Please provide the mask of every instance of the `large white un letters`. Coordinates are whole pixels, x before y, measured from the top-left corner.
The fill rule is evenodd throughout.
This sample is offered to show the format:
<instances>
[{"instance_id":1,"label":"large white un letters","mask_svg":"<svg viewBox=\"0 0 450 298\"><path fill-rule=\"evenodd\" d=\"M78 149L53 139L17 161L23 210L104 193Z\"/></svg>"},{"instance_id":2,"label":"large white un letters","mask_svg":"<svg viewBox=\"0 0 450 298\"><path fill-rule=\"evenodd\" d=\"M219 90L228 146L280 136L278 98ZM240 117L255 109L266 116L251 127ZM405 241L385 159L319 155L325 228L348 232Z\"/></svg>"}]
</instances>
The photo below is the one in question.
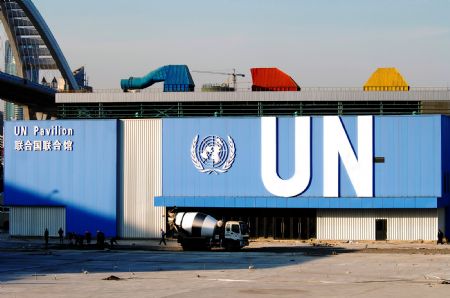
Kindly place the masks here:
<instances>
[{"instance_id":1,"label":"large white un letters","mask_svg":"<svg viewBox=\"0 0 450 298\"><path fill-rule=\"evenodd\" d=\"M357 154L354 150L339 116L325 116L323 120L323 146L323 197L339 197L339 158L344 166L357 197L373 197L373 121L372 116L357 116ZM311 117L295 117L295 168L293 176L289 179L284 180L279 177L277 170L277 121L275 117L262 117L261 122L261 172L263 184L269 192L276 196L283 197L291 197L300 195L307 190L311 178Z\"/></svg>"}]
</instances>

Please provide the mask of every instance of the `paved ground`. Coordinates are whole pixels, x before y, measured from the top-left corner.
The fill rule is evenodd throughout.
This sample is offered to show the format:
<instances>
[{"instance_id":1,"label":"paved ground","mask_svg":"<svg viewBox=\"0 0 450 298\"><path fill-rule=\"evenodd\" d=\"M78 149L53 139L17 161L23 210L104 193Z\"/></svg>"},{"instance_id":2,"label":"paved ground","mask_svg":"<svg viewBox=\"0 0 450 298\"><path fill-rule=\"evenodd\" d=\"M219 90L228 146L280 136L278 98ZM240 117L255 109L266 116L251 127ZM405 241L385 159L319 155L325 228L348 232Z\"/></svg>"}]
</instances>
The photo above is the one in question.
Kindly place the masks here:
<instances>
[{"instance_id":1,"label":"paved ground","mask_svg":"<svg viewBox=\"0 0 450 298\"><path fill-rule=\"evenodd\" d=\"M167 247L159 248L157 241L119 241L122 249L108 251L60 249L55 245L48 251L41 249L41 239L3 239L0 243L0 297L126 297L131 295L137 297L301 297L446 297L450 291L450 285L441 283L450 278L450 246L416 243L314 243L268 241L252 242L250 248L240 252L227 252L216 250L205 252L181 252L175 242L170 241ZM112 275L121 280L103 280Z\"/></svg>"}]
</instances>

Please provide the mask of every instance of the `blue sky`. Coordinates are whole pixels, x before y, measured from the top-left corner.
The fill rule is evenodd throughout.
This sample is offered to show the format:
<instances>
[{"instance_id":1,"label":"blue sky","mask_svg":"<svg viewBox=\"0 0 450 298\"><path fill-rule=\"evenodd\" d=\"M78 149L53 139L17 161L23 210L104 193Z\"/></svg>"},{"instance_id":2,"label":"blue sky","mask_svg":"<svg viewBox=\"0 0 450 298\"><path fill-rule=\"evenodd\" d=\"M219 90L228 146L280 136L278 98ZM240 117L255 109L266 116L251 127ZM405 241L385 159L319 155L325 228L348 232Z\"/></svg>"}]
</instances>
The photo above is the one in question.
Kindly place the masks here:
<instances>
[{"instance_id":1,"label":"blue sky","mask_svg":"<svg viewBox=\"0 0 450 298\"><path fill-rule=\"evenodd\" d=\"M269 1L265 0L218 0L214 1L194 0L173 0L169 1L137 0L130 1L106 0L33 0L52 30L72 68L85 65L92 85L97 88L118 88L120 78L143 75L151 70L166 64L187 64L191 69L217 71L230 71L234 68L248 74L251 67L263 67L276 66L288 73L302 86L330 86L361 87L376 67L396 66L412 86L450 86L450 0L343 1L335 0L296 1L292 0ZM226 80L224 76L193 74L198 87L203 82L220 82ZM250 81L250 75L242 81Z\"/></svg>"}]
</instances>

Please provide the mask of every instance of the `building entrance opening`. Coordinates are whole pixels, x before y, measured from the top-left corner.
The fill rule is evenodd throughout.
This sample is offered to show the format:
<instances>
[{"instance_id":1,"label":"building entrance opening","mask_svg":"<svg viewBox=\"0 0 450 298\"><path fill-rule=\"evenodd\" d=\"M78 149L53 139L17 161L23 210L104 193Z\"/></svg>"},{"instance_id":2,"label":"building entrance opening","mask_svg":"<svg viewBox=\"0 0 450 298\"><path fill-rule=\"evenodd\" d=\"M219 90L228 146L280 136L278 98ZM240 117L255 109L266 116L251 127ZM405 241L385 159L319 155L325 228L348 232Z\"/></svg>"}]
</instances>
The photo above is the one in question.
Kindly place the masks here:
<instances>
[{"instance_id":1,"label":"building entrance opening","mask_svg":"<svg viewBox=\"0 0 450 298\"><path fill-rule=\"evenodd\" d=\"M316 237L316 209L287 209L239 208L176 208L180 212L201 212L210 215L219 220L221 219L226 221L231 220L238 220L246 222L249 228L250 238L257 238L292 239L302 239L304 240Z\"/></svg>"},{"instance_id":2,"label":"building entrance opening","mask_svg":"<svg viewBox=\"0 0 450 298\"><path fill-rule=\"evenodd\" d=\"M307 216L291 216L289 217L276 217L274 223L274 239L306 239L315 238L316 222L315 217Z\"/></svg>"},{"instance_id":3,"label":"building entrance opening","mask_svg":"<svg viewBox=\"0 0 450 298\"><path fill-rule=\"evenodd\" d=\"M377 219L376 222L376 240L378 241L382 241L387 240L387 220L385 219Z\"/></svg>"}]
</instances>

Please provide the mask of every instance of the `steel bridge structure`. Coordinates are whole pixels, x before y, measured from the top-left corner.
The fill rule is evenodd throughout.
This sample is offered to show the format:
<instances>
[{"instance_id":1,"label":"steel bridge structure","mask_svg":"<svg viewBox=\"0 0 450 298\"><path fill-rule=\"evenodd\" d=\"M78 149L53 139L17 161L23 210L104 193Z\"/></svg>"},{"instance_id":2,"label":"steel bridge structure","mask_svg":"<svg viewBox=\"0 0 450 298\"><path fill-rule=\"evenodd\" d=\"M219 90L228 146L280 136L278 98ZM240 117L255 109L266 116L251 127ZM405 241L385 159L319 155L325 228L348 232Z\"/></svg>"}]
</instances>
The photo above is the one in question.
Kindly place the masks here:
<instances>
[{"instance_id":1,"label":"steel bridge structure","mask_svg":"<svg viewBox=\"0 0 450 298\"><path fill-rule=\"evenodd\" d=\"M75 91L80 89L78 84L53 34L36 7L31 0L0 0L0 19L12 49L13 56L15 61L17 76L23 79L22 81L15 80L15 89L3 92L4 88L0 89L0 97L12 102L30 107L34 111L40 107L46 111L56 110L54 99L55 92L46 87L30 83L39 83L39 74L41 70L55 70L60 72L61 76L65 81L67 88ZM15 79L5 75L0 75L0 85L6 85ZM26 94L26 98L20 94L21 92ZM37 97L39 102L35 101Z\"/></svg>"}]
</instances>

